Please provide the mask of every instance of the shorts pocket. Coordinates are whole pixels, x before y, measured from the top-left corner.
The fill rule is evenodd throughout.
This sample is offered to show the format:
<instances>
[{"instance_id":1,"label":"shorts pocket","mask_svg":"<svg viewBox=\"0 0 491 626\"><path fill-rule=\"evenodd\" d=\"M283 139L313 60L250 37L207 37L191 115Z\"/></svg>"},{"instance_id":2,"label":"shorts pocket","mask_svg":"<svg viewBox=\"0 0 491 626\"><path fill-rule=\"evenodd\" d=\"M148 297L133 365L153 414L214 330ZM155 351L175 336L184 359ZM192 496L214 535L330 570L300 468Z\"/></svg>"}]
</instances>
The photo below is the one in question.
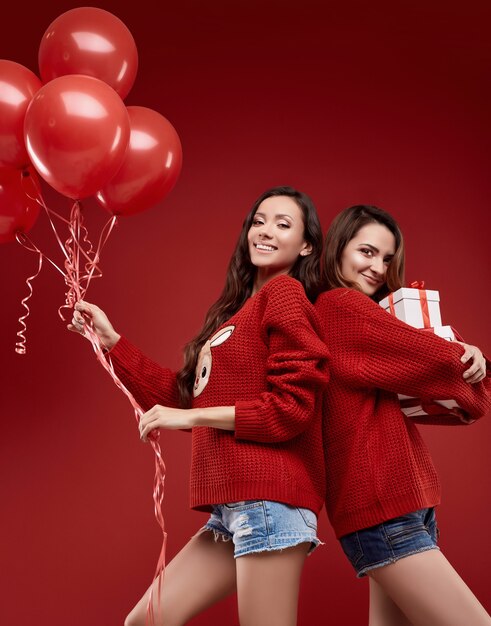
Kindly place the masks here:
<instances>
[{"instance_id":1,"label":"shorts pocket","mask_svg":"<svg viewBox=\"0 0 491 626\"><path fill-rule=\"evenodd\" d=\"M430 508L425 516L424 521L425 526L433 540L437 543L439 538L440 532L437 523L434 508Z\"/></svg>"},{"instance_id":2,"label":"shorts pocket","mask_svg":"<svg viewBox=\"0 0 491 626\"><path fill-rule=\"evenodd\" d=\"M232 511L239 512L248 510L256 508L263 506L263 500L251 500L249 501L243 501L230 503L226 503L222 505L225 509Z\"/></svg>"},{"instance_id":3,"label":"shorts pocket","mask_svg":"<svg viewBox=\"0 0 491 626\"><path fill-rule=\"evenodd\" d=\"M343 536L340 539L341 546L345 554L355 569L357 568L358 564L364 555L359 537L358 532Z\"/></svg>"},{"instance_id":4,"label":"shorts pocket","mask_svg":"<svg viewBox=\"0 0 491 626\"><path fill-rule=\"evenodd\" d=\"M305 523L311 530L317 531L317 517L315 513L309 509L297 507L297 511L299 512Z\"/></svg>"},{"instance_id":5,"label":"shorts pocket","mask_svg":"<svg viewBox=\"0 0 491 626\"><path fill-rule=\"evenodd\" d=\"M410 537L414 535L420 534L422 532L430 534L428 530L425 525L421 522L414 522L403 527L398 530L393 529L387 530L387 536L391 544L396 544L405 540Z\"/></svg>"}]
</instances>

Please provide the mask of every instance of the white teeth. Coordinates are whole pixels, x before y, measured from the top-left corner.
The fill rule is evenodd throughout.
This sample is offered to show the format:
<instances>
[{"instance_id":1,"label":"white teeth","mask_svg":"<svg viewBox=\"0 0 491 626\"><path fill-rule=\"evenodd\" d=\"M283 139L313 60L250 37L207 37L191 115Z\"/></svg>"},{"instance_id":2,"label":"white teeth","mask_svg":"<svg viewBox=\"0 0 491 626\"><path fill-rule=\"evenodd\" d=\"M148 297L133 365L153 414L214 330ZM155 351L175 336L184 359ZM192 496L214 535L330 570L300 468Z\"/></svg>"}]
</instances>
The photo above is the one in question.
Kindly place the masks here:
<instances>
[{"instance_id":1,"label":"white teeth","mask_svg":"<svg viewBox=\"0 0 491 626\"><path fill-rule=\"evenodd\" d=\"M269 251L274 251L275 249L274 247L263 244L257 243L259 244L255 244L256 248L260 250Z\"/></svg>"}]
</instances>

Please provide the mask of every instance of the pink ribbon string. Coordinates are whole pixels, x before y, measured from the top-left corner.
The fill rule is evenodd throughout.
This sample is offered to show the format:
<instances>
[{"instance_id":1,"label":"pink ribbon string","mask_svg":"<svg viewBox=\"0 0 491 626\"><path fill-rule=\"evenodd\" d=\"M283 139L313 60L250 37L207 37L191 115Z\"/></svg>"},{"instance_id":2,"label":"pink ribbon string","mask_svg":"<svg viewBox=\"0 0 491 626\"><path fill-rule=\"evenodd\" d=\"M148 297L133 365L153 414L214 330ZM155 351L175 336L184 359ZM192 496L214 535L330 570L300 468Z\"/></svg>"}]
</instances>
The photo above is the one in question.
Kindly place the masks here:
<instances>
[{"instance_id":1,"label":"pink ribbon string","mask_svg":"<svg viewBox=\"0 0 491 626\"><path fill-rule=\"evenodd\" d=\"M21 304L25 309L26 313L18 319L22 329L17 332L18 340L15 346L15 351L19 354L23 355L26 354L26 341L25 332L28 330L25 321L31 312L27 303L31 297L33 293L32 281L38 276L42 268L43 260L43 255L38 251L26 245L24 238L25 236L21 233L17 233L16 238L19 243L31 251L38 252L39 255L38 260L38 268L35 274L27 278L26 281L29 291L28 295L22 299Z\"/></svg>"},{"instance_id":2,"label":"pink ribbon string","mask_svg":"<svg viewBox=\"0 0 491 626\"><path fill-rule=\"evenodd\" d=\"M65 281L68 288L64 305L59 308L59 315L65 321L62 310L66 308L72 309L75 303L85 297L90 283L93 278L99 278L103 275L99 265L101 253L117 221L117 216L111 217L101 230L97 246L95 250L88 236L88 231L84 224L82 208L80 202L75 202L72 208L68 225L69 236L63 245L59 240L66 257L64 265L66 273Z\"/></svg>"},{"instance_id":3,"label":"pink ribbon string","mask_svg":"<svg viewBox=\"0 0 491 626\"><path fill-rule=\"evenodd\" d=\"M58 312L62 320L66 321L62 311L66 308L72 309L76 301L84 298L92 279L102 277L102 272L99 263L102 250L117 222L117 216L112 216L103 227L100 234L96 251L88 237L88 231L84 224L82 209L79 201L74 202L68 220L47 206L40 192L33 183L29 176L22 178L24 187L30 180L32 189L25 190L27 196L36 201L43 209L47 217L56 240L64 258L63 269L36 246L26 235L22 234L24 242L18 241L27 247L24 241L28 241L31 247L40 254L58 271L63 275L67 290L65 296L65 304L60 307ZM54 222L55 218L66 225L69 235L64 243L61 238ZM86 260L81 270L81 257Z\"/></svg>"},{"instance_id":4,"label":"pink ribbon string","mask_svg":"<svg viewBox=\"0 0 491 626\"><path fill-rule=\"evenodd\" d=\"M157 588L158 597L157 604L159 614L162 582L165 574L165 563L167 536L162 508L163 503L166 469L159 443L159 431L154 431L148 438L155 455L155 471L153 495L155 517L162 531L162 545L154 576L153 581L158 579ZM104 348L98 336L90 324L84 324L84 335L90 341L98 360L111 377L116 385L127 397L133 407L136 420L138 424L144 412L131 393L118 378L115 372L110 356L104 353ZM152 585L147 606L147 622L152 626L156 623L153 605L154 585Z\"/></svg>"},{"instance_id":5,"label":"pink ribbon string","mask_svg":"<svg viewBox=\"0 0 491 626\"><path fill-rule=\"evenodd\" d=\"M67 290L65 294L65 304L59 307L58 314L65 321L62 309L73 309L76 302L84 298L92 279L103 276L99 265L101 253L117 222L116 216L111 217L102 228L95 251L84 223L82 207L79 201L74 202L68 220L47 207L40 192L31 180L33 190L25 193L37 202L44 209L57 242L64 258L63 269L44 253L24 234L17 234L17 241L27 249L39 254L39 267L37 273L26 281L30 291L29 295L21 302L27 313L18 320L24 328L17 333L20 339L16 346L16 353L26 354L26 342L24 334L26 329L25 319L29 314L27 303L33 292L31 282L40 272L44 257L63 277ZM166 470L159 442L159 432L154 430L148 438L155 455L155 473L153 489L154 511L156 519L162 531L162 545L153 580L158 579L157 589L158 593L157 609L160 614L161 588L165 571L165 561L167 536L162 508ZM138 424L144 412L131 393L117 377L109 355L104 354L104 348L98 336L89 323L84 328L84 335L90 341L98 360L111 377L117 386L128 398L134 410L136 420ZM151 626L155 625L155 614L153 606L154 584L152 586L147 607L147 622ZM55 218L65 224L68 229L68 238L63 242L54 223Z\"/></svg>"}]
</instances>

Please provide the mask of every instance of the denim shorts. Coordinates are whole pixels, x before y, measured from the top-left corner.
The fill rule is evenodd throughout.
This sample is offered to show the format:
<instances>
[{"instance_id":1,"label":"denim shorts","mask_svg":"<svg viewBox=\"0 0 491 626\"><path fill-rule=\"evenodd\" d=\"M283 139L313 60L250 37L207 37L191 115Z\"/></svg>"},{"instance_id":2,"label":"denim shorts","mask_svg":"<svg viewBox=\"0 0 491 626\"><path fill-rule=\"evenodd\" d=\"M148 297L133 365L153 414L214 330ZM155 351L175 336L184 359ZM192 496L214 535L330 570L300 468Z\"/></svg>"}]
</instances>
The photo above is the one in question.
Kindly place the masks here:
<instances>
[{"instance_id":1,"label":"denim shorts","mask_svg":"<svg viewBox=\"0 0 491 626\"><path fill-rule=\"evenodd\" d=\"M426 508L394 518L375 526L363 529L340 538L341 546L357 573L358 577L366 576L367 571L393 563L400 559L417 553L433 549L438 549L437 542L439 533L433 508Z\"/></svg>"},{"instance_id":2,"label":"denim shorts","mask_svg":"<svg viewBox=\"0 0 491 626\"><path fill-rule=\"evenodd\" d=\"M232 540L234 544L234 558L253 553L280 550L298 545L305 542L310 544L309 554L321 543L317 536L317 515L309 509L291 506L280 502L263 500L246 501L215 505L208 521L199 532L210 531L214 532L215 540L221 539L225 541Z\"/></svg>"}]
</instances>

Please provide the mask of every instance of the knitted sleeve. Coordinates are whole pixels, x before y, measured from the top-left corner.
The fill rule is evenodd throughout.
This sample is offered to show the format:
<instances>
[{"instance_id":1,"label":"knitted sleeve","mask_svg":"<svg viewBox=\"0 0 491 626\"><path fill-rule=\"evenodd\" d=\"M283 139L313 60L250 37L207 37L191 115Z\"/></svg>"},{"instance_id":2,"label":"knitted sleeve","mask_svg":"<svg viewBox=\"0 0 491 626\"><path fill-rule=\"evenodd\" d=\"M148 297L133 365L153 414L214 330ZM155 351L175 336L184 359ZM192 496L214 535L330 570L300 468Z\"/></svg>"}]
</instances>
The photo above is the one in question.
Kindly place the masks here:
<instances>
[{"instance_id":1,"label":"knitted sleeve","mask_svg":"<svg viewBox=\"0 0 491 626\"><path fill-rule=\"evenodd\" d=\"M462 376L468 365L459 361L464 351L462 346L445 340L435 335L413 328L389 314L363 294L355 290L343 288L334 299L337 323L349 350L359 351L361 357L355 374L360 381L373 387L430 400L454 399L473 420L482 417L491 409L491 379L489 369L485 379L478 384L468 384ZM339 332L336 327L326 332Z\"/></svg>"},{"instance_id":2,"label":"knitted sleeve","mask_svg":"<svg viewBox=\"0 0 491 626\"><path fill-rule=\"evenodd\" d=\"M121 337L112 350L107 353L106 358L110 358L119 379L132 394L143 410L147 411L157 404L175 408L179 407L176 374L168 368L164 368L147 357L135 346L128 341L125 337Z\"/></svg>"},{"instance_id":3,"label":"knitted sleeve","mask_svg":"<svg viewBox=\"0 0 491 626\"><path fill-rule=\"evenodd\" d=\"M319 394L328 381L328 350L317 334L318 326L314 309L306 297L302 285L294 279L284 276L273 280L264 287L266 299L261 330L269 350L266 366L268 391L262 393L253 401L238 401L235 406L235 438L268 443L286 441L301 433L315 416Z\"/></svg>"}]
</instances>

